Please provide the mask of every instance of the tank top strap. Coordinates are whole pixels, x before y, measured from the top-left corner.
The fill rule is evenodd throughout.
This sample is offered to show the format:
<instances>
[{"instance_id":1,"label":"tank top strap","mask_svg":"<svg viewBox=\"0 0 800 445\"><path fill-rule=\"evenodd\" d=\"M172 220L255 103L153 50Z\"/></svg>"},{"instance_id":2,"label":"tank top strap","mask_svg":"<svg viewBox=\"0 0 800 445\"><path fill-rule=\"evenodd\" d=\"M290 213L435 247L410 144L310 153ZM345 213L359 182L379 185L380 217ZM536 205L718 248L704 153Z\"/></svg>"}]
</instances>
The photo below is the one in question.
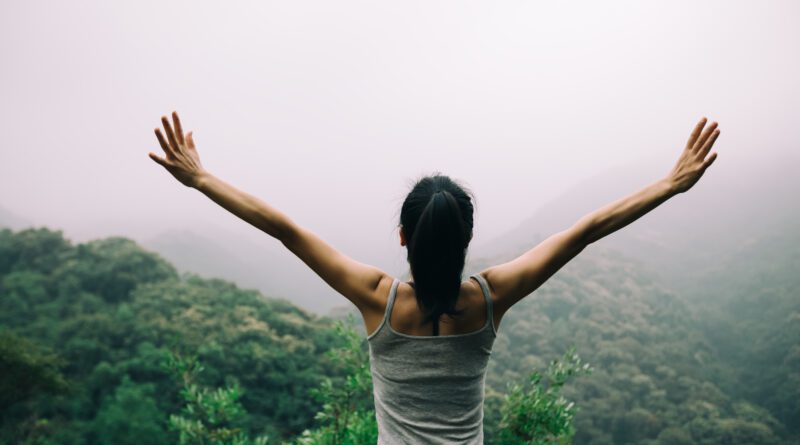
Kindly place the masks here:
<instances>
[{"instance_id":1,"label":"tank top strap","mask_svg":"<svg viewBox=\"0 0 800 445\"><path fill-rule=\"evenodd\" d=\"M394 303L398 286L400 282L397 278L394 278L390 290L387 300L385 310L384 316L379 325L372 333L367 336L367 340L371 340L376 337L379 332L383 330L385 325L389 324L390 320L391 313Z\"/></svg>"},{"instance_id":2,"label":"tank top strap","mask_svg":"<svg viewBox=\"0 0 800 445\"><path fill-rule=\"evenodd\" d=\"M487 324L491 324L492 332L496 335L497 333L493 317L493 304L489 287L488 283L484 277L478 273L471 275L471 277L476 279L479 283L483 294L486 301L487 315Z\"/></svg>"},{"instance_id":3,"label":"tank top strap","mask_svg":"<svg viewBox=\"0 0 800 445\"><path fill-rule=\"evenodd\" d=\"M396 294L400 281L396 278L394 278L392 283L387 301L385 310L384 319L387 320L390 318L392 309L396 298Z\"/></svg>"}]
</instances>

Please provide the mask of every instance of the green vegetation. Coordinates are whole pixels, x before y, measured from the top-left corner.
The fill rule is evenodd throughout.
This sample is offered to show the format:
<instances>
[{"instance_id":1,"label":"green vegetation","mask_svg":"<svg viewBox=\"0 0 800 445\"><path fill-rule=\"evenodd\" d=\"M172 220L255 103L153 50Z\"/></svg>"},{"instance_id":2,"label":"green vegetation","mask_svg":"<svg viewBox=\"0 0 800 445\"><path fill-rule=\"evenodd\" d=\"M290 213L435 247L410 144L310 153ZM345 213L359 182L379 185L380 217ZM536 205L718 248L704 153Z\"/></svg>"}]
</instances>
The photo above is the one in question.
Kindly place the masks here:
<instances>
[{"instance_id":1,"label":"green vegetation","mask_svg":"<svg viewBox=\"0 0 800 445\"><path fill-rule=\"evenodd\" d=\"M792 360L796 351L800 305L797 282L800 244L790 240L798 236L788 233L776 234L725 256L722 252L708 270L697 274L708 280L683 285L694 290L680 295L658 284L639 264L603 246L594 246L574 260L535 293L535 298L526 298L504 317L490 367L487 384L498 393L507 381L518 381L531 367L541 367L545 360L573 344L596 370L563 391L582 408L575 416L575 443L611 444L736 443L765 444L795 443L798 439L797 397L800 386L798 362ZM475 264L476 270L487 265Z\"/></svg>"},{"instance_id":2,"label":"green vegetation","mask_svg":"<svg viewBox=\"0 0 800 445\"><path fill-rule=\"evenodd\" d=\"M15 231L0 230L0 327L10 335L25 339L27 355L13 352L13 347L23 344L2 336L3 385L21 388L15 393L4 388L0 432L0 443L98 444L113 443L176 443L169 421L171 413L179 415L188 402L179 390L183 387L162 364L173 350L185 357L196 356L205 369L195 377L198 387L225 388L235 380L242 392L237 400L246 412L241 428L249 434L288 438L298 435L312 424L319 405L307 395L318 386L321 376L335 376L338 370L322 353L345 342L332 329L332 321L309 314L284 301L267 299L255 291L239 289L231 283L189 275L179 276L171 265L127 239L113 237L72 246L59 232L42 229ZM31 382L7 379L15 368L29 376Z\"/></svg>"},{"instance_id":3,"label":"green vegetation","mask_svg":"<svg viewBox=\"0 0 800 445\"><path fill-rule=\"evenodd\" d=\"M207 444L212 445L265 445L268 440L266 435L251 440L244 429L246 413L239 400L241 396L241 388L236 384L224 388L212 389L200 386L196 383L198 376L204 369L195 357L185 358L177 354L171 354L165 366L179 378L183 386L181 392L185 405L180 415L172 414L169 419L169 429L179 432L179 445Z\"/></svg>"},{"instance_id":4,"label":"green vegetation","mask_svg":"<svg viewBox=\"0 0 800 445\"><path fill-rule=\"evenodd\" d=\"M583 363L574 349L570 349L561 360L553 360L544 374L534 371L529 377L529 385L525 386L517 384L511 385L501 410L501 415L499 439L502 444L557 444L570 443L575 433L573 419L577 409L574 402L569 401L561 395L561 390L570 379L578 375L590 373L592 369L588 363Z\"/></svg>"},{"instance_id":5,"label":"green vegetation","mask_svg":"<svg viewBox=\"0 0 800 445\"><path fill-rule=\"evenodd\" d=\"M110 238L73 245L58 232L42 228L0 233L0 444L372 444L376 436L369 369L363 334L331 319L306 313L286 301L271 299L224 281L178 273L167 261L124 238ZM682 296L658 284L635 262L594 246L502 319L487 378L486 443L701 444L789 444L800 439L797 402L800 391L798 268L798 241L784 234L748 243L738 254L722 258L704 282L685 283ZM722 279L724 271L736 271L737 281ZM570 377L583 376L565 386ZM569 348L575 345L582 359Z\"/></svg>"},{"instance_id":6,"label":"green vegetation","mask_svg":"<svg viewBox=\"0 0 800 445\"><path fill-rule=\"evenodd\" d=\"M373 403L372 384L365 338L341 321L335 324L335 331L347 341L343 346L329 351L328 356L345 372L344 376L336 381L330 377L324 377L319 388L311 392L322 408L314 418L321 424L316 429L304 431L302 435L297 441L297 445L323 445L327 444L352 445L376 443L378 435ZM351 318L350 325L355 321Z\"/></svg>"},{"instance_id":7,"label":"green vegetation","mask_svg":"<svg viewBox=\"0 0 800 445\"><path fill-rule=\"evenodd\" d=\"M347 372L337 383L328 377L324 378L319 388L311 392L322 407L315 417L319 424L314 430L304 430L302 435L286 445L353 445L377 443L378 434L372 398L371 377L365 338L341 320L334 327L337 333L348 341L341 347L332 349L327 355ZM544 376L536 370L530 376L528 385L511 385L501 408L502 415L500 443L510 445L535 444L539 445L568 443L574 435L573 416L577 409L560 394L561 389L572 377L591 372L590 366L584 363L571 348L562 359L552 361ZM170 416L170 426L181 434L179 444L242 445L265 445L269 440L265 435L252 439L239 427L233 426L246 415L237 400L242 395L237 385L215 389L199 388L194 382L203 367L194 359L185 359L172 354L167 365L184 384L182 392L187 404L181 416Z\"/></svg>"}]
</instances>

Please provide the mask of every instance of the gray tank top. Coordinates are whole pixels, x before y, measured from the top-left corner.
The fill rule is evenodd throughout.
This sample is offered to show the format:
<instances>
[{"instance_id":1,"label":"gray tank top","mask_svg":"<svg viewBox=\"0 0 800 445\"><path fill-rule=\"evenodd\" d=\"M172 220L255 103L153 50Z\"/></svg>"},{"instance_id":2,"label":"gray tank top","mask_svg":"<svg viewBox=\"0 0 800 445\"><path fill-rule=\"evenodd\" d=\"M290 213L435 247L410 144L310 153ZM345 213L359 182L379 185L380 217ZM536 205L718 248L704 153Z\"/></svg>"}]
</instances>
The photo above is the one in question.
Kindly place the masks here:
<instances>
[{"instance_id":1,"label":"gray tank top","mask_svg":"<svg viewBox=\"0 0 800 445\"><path fill-rule=\"evenodd\" d=\"M411 444L483 444L483 409L486 369L496 335L493 319L492 302L487 282L480 274L470 275L479 282L486 302L487 312L485 325L479 330L463 334L432 336L415 336L395 331L389 323L399 281L395 278L390 291L383 320L376 330L367 337L368 340L378 434L378 445Z\"/></svg>"}]
</instances>

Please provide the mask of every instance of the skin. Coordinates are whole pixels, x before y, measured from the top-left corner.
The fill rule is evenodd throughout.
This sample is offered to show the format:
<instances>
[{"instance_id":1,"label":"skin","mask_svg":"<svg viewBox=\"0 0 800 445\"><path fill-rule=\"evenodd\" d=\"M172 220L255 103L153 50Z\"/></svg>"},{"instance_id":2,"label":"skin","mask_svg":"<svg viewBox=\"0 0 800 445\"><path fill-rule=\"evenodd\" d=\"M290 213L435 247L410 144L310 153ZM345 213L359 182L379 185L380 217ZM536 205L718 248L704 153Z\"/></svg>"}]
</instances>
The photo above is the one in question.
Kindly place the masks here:
<instances>
[{"instance_id":1,"label":"skin","mask_svg":"<svg viewBox=\"0 0 800 445\"><path fill-rule=\"evenodd\" d=\"M185 134L177 112L172 112L172 124L166 116L161 117L164 133L158 127L154 131L164 154L163 158L150 151L149 157L164 168L185 186L196 189L233 214L278 240L306 264L335 290L353 303L362 314L368 334L374 332L383 319L389 290L394 278L379 268L355 260L340 252L311 231L300 226L282 212L252 195L238 189L212 174L202 166L191 132ZM513 260L487 268L480 272L489 284L494 311L494 324L498 329L503 315L515 304L534 291L590 244L626 226L674 196L689 190L694 186L717 157L717 152L710 152L720 132L716 121L706 127L707 120L704 116L694 127L677 161L668 174L637 191L585 215L570 227L551 236ZM485 324L485 303L478 283L471 279L463 282L456 309L464 309L464 314L456 318L444 316L440 320L440 336L474 332ZM393 329L411 335L431 335L432 323L422 323L422 313L417 306L413 288L405 282L398 286L396 302L389 321ZM406 238L401 225L399 232L401 246L406 246Z\"/></svg>"}]
</instances>

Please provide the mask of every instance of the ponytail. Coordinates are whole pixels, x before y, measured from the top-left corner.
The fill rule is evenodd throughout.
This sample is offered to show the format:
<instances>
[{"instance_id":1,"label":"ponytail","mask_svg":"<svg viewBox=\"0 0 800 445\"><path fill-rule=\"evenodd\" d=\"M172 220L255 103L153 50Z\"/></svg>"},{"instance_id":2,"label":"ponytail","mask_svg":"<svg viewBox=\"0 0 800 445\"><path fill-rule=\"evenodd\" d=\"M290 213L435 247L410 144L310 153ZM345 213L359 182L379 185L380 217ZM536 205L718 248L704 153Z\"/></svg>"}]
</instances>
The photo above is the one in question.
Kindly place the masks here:
<instances>
[{"instance_id":1,"label":"ponytail","mask_svg":"<svg viewBox=\"0 0 800 445\"><path fill-rule=\"evenodd\" d=\"M467 199L469 215L464 215L458 200L448 189L439 189L433 192L422 210L416 223L411 225L412 233L406 233L410 238L408 245L408 260L411 267L418 304L424 315L424 323L432 321L434 335L438 335L438 321L441 314L456 315L462 312L455 309L461 286L461 278L466 258L466 250L472 234L472 207L467 196L460 188L456 188L461 200Z\"/></svg>"}]
</instances>

